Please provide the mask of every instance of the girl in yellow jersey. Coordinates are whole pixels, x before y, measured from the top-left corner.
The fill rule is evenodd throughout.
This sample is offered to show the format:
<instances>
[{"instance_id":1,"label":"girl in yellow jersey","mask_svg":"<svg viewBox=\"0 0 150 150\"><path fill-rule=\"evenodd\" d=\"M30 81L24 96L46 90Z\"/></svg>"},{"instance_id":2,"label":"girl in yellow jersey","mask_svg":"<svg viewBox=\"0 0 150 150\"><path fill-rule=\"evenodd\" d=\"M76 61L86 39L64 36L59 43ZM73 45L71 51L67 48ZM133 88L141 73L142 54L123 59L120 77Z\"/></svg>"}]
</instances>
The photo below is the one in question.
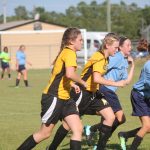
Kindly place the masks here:
<instances>
[{"instance_id":1,"label":"girl in yellow jersey","mask_svg":"<svg viewBox=\"0 0 150 150\"><path fill-rule=\"evenodd\" d=\"M65 121L72 131L73 134L70 141L70 149L73 150L81 150L81 145L82 127L83 129L82 124L79 117L78 111L76 106L75 101L70 98L70 94L71 82L72 80L80 84L84 87L86 87L86 82L81 79L75 72L77 66L76 61L76 51L81 49L82 45L82 38L80 30L76 28L68 28L64 33L62 40L61 48L60 52L56 58L54 62L54 66L49 82L47 86L44 90L42 96L41 104L42 106L41 116L42 122L41 128L36 132L27 138L23 143L17 150L30 150L34 147L40 142L50 137L52 131L56 123L61 119ZM75 85L72 82L72 87L74 87L76 91L79 91L79 87Z\"/></svg>"},{"instance_id":2,"label":"girl in yellow jersey","mask_svg":"<svg viewBox=\"0 0 150 150\"><path fill-rule=\"evenodd\" d=\"M116 82L109 80L106 79L102 76L106 73L107 69L108 59L109 56L113 56L117 50L119 45L119 39L117 35L113 34L110 34L104 38L103 42L102 49L94 53L92 57L89 59L84 68L81 75L82 79L87 82L87 87L85 88L81 88L83 87L79 84L81 91L80 93L76 93L73 89L71 92L71 95L76 102L78 106L80 115L81 116L85 114L92 115L100 115L103 117L103 121L102 125L100 129L100 134L98 142L97 150L104 150L107 141L111 134L112 125L114 121L115 117L115 116L109 104L105 98L101 93L96 93L99 88L99 85L110 85L119 87L120 86L125 86L126 82L127 81L120 81ZM68 125L64 122L58 129L53 141L47 150L56 150L58 146L67 134L69 130Z\"/></svg>"}]
</instances>

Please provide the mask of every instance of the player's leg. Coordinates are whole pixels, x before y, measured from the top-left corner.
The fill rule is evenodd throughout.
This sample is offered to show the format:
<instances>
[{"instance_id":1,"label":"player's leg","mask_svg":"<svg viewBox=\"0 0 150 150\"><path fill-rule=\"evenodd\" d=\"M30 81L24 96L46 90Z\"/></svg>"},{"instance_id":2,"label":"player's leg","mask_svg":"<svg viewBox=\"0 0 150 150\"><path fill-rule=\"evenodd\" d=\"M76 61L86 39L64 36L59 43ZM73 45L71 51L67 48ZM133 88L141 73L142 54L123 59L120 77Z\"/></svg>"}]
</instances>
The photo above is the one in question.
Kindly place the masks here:
<instances>
[{"instance_id":1,"label":"player's leg","mask_svg":"<svg viewBox=\"0 0 150 150\"><path fill-rule=\"evenodd\" d=\"M72 132L72 134L70 142L70 149L73 150L81 150L81 143L82 135L83 127L80 119L78 115L77 114L73 114L71 115L70 115L64 118L65 122L66 121Z\"/></svg>"},{"instance_id":2,"label":"player's leg","mask_svg":"<svg viewBox=\"0 0 150 150\"><path fill-rule=\"evenodd\" d=\"M98 150L103 150L106 146L106 144L111 135L112 127L113 121L114 123L115 116L112 109L110 108L112 107L107 107L109 108L106 108L100 111L99 113L103 116L104 120L101 126L99 134L99 138L98 142L97 147Z\"/></svg>"},{"instance_id":3,"label":"player's leg","mask_svg":"<svg viewBox=\"0 0 150 150\"><path fill-rule=\"evenodd\" d=\"M142 127L140 129L137 133L131 145L130 150L137 150L137 149L141 143L143 139L147 132L148 134L150 131L150 117L148 116L143 116L141 117L140 118L142 123Z\"/></svg>"},{"instance_id":4,"label":"player's leg","mask_svg":"<svg viewBox=\"0 0 150 150\"><path fill-rule=\"evenodd\" d=\"M29 136L17 149L18 150L31 150L33 148L39 143L45 139L46 139L50 136L51 132L54 127L54 124L49 124L51 125L47 126L44 124L42 124L41 128L35 133Z\"/></svg>"},{"instance_id":5,"label":"player's leg","mask_svg":"<svg viewBox=\"0 0 150 150\"><path fill-rule=\"evenodd\" d=\"M56 150L60 144L66 136L68 133L70 129L68 125L65 121L62 121L62 125L60 125L56 132L52 142L50 145L51 146L48 146L46 150Z\"/></svg>"},{"instance_id":6,"label":"player's leg","mask_svg":"<svg viewBox=\"0 0 150 150\"><path fill-rule=\"evenodd\" d=\"M27 74L27 70L25 69L23 70L22 71L23 77L25 86L28 87L29 86L28 83Z\"/></svg>"}]
</instances>

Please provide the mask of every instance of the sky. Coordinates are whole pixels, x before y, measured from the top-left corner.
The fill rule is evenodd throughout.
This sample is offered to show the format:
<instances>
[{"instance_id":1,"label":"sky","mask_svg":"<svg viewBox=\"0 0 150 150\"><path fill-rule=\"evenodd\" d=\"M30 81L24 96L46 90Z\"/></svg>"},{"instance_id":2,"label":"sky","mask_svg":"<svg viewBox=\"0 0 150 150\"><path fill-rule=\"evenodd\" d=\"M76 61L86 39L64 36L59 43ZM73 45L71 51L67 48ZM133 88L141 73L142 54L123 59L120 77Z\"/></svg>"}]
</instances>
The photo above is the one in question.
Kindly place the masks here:
<instances>
[{"instance_id":1,"label":"sky","mask_svg":"<svg viewBox=\"0 0 150 150\"><path fill-rule=\"evenodd\" d=\"M51 11L60 12L64 13L66 9L70 7L71 6L76 6L79 2L83 1L87 3L88 4L89 4L94 0L4 0L0 0L0 15L3 14L3 5L4 1L6 2L6 12L7 16L15 15L14 14L14 9L19 6L25 6L28 11L32 11L33 9L34 8L40 6L40 7L44 7L46 11ZM144 7L146 5L150 6L150 0L122 0L127 4L131 4L132 2L136 3L139 7ZM120 3L121 0L110 0L112 4L113 3ZM104 0L96 0L98 4L100 4L104 2Z\"/></svg>"}]
</instances>

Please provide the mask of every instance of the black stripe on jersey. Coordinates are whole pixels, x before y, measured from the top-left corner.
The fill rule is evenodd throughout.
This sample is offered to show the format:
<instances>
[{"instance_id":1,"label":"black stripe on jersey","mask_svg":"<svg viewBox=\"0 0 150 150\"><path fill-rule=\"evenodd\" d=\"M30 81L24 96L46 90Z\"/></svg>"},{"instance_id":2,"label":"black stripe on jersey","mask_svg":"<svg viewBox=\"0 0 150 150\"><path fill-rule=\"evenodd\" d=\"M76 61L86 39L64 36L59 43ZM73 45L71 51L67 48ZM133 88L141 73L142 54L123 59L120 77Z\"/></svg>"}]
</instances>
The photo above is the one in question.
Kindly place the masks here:
<instances>
[{"instance_id":1,"label":"black stripe on jersey","mask_svg":"<svg viewBox=\"0 0 150 150\"><path fill-rule=\"evenodd\" d=\"M61 80L65 73L65 65L63 62L62 69L59 74L56 75L48 90L48 93L51 93L53 95L58 96L58 89L59 91L58 87L59 89L59 84Z\"/></svg>"},{"instance_id":2,"label":"black stripe on jersey","mask_svg":"<svg viewBox=\"0 0 150 150\"><path fill-rule=\"evenodd\" d=\"M84 81L88 81L87 80L90 76L91 75L92 75L93 70L93 66L94 65L90 66L88 70L84 75L82 78Z\"/></svg>"}]
</instances>

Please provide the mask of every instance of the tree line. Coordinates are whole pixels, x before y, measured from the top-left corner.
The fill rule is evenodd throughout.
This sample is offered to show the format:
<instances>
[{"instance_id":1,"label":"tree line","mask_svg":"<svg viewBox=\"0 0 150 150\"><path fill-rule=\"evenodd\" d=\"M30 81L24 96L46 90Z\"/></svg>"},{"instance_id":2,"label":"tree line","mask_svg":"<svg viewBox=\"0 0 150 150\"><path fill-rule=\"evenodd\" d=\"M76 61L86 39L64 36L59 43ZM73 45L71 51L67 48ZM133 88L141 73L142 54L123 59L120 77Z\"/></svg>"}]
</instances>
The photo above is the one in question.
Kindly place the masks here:
<instances>
[{"instance_id":1,"label":"tree line","mask_svg":"<svg viewBox=\"0 0 150 150\"><path fill-rule=\"evenodd\" d=\"M71 6L63 13L59 13L54 11L50 11L52 12L46 10L42 7L37 7L32 10L33 11L28 11L25 6L18 6L15 10L15 15L7 17L7 22L20 20L24 20L33 19L35 15L35 14L39 13L40 15L40 20L45 22L57 24L69 27L70 26L75 26L81 28L85 28L89 31L107 31L107 3L105 2L99 4L95 1L92 1L89 5L85 2L81 2L76 5L78 6ZM118 4L111 4L111 28L112 32L114 32L125 35L132 39L136 39L140 37L141 30L145 27L150 24L150 6L147 6L143 8L137 6L136 2L129 5L128 5L123 1L122 1ZM3 15L0 15L0 23L4 22L3 21Z\"/></svg>"}]
</instances>

